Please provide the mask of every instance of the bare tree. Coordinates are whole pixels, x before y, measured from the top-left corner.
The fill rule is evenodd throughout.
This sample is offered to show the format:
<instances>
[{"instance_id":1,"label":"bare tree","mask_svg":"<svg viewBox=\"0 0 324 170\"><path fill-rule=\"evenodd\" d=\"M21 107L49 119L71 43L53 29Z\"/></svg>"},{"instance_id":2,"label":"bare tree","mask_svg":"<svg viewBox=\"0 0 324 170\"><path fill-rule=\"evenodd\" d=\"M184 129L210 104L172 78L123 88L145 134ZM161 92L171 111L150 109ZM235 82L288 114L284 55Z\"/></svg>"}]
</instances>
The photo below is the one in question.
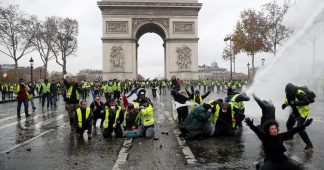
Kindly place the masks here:
<instances>
[{"instance_id":1,"label":"bare tree","mask_svg":"<svg viewBox=\"0 0 324 170\"><path fill-rule=\"evenodd\" d=\"M15 68L16 78L18 81L18 61L25 55L33 51L31 40L33 39L35 32L33 26L34 26L33 22L35 21L36 17L31 16L27 16L26 14L19 10L18 6L9 5L11 6L5 7L0 6L0 46L3 48L0 48L0 52L9 57L13 59L15 63Z\"/></svg>"},{"instance_id":2,"label":"bare tree","mask_svg":"<svg viewBox=\"0 0 324 170\"><path fill-rule=\"evenodd\" d=\"M75 20L68 18L62 19L64 18L55 18L56 31L54 45L52 49L51 49L56 58L56 62L62 67L64 76L67 73L66 68L67 61L67 57L73 54L74 54L77 49L78 41L77 42L78 30L78 22Z\"/></svg>"},{"instance_id":3,"label":"bare tree","mask_svg":"<svg viewBox=\"0 0 324 170\"><path fill-rule=\"evenodd\" d=\"M55 44L55 36L56 28L57 28L55 24L55 17L49 17L43 22L41 22L37 21L36 28L36 33L32 42L36 50L37 50L44 65L43 66L45 70L44 77L45 79L47 76L47 70L48 62L53 59L55 59L55 56L51 50Z\"/></svg>"},{"instance_id":4,"label":"bare tree","mask_svg":"<svg viewBox=\"0 0 324 170\"><path fill-rule=\"evenodd\" d=\"M248 9L250 10L246 10L241 13L241 21L238 21L235 30L235 34L238 38L234 38L234 41L236 46L239 50L240 51L245 52L252 57L252 61L253 77L255 73L254 58L255 54L261 52L268 52L272 49L269 49L269 44L266 40L266 32L267 32L269 28L266 20L263 13L261 12L257 12L254 10Z\"/></svg>"},{"instance_id":5,"label":"bare tree","mask_svg":"<svg viewBox=\"0 0 324 170\"><path fill-rule=\"evenodd\" d=\"M283 19L289 8L289 1L285 1L283 5L284 6L280 6L276 0L273 1L264 5L264 9L263 10L266 14L266 19L268 23L269 29L266 33L267 38L271 45L271 51L276 57L277 50L277 46L282 44L281 43L288 38L293 31L292 29L283 25Z\"/></svg>"}]
</instances>

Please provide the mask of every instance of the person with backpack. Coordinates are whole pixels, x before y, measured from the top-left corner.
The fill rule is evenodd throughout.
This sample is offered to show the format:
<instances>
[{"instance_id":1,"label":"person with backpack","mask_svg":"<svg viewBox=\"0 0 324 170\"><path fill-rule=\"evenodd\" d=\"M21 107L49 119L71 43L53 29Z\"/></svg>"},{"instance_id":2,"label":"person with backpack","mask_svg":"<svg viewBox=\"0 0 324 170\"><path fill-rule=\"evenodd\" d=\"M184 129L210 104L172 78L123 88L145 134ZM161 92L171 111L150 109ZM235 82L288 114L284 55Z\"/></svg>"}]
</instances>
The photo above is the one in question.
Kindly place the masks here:
<instances>
[{"instance_id":1,"label":"person with backpack","mask_svg":"<svg viewBox=\"0 0 324 170\"><path fill-rule=\"evenodd\" d=\"M296 86L291 83L288 83L285 88L286 98L284 102L284 104L282 104L282 109L284 109L288 106L292 107L292 112L291 112L287 121L286 126L288 130L292 129L296 123L297 121L297 126L301 126L306 123L305 122L309 114L310 107L309 104L311 103L308 97L306 92L300 88ZM305 130L301 130L303 131L299 131L299 134L302 139L306 144L305 151L309 151L313 149L313 147L312 143L309 138L308 135ZM292 141L293 137L294 136L292 136L287 139Z\"/></svg>"}]
</instances>

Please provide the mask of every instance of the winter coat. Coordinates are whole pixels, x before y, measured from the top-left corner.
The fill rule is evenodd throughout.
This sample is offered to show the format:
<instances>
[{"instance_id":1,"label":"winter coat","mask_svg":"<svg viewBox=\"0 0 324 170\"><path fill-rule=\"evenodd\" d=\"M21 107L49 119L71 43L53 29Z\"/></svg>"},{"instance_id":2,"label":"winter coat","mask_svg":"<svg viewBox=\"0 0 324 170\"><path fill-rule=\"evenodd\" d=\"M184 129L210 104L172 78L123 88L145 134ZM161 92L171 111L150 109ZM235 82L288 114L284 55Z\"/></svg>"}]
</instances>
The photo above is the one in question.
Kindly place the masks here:
<instances>
[{"instance_id":1,"label":"winter coat","mask_svg":"<svg viewBox=\"0 0 324 170\"><path fill-rule=\"evenodd\" d=\"M183 123L183 127L188 131L190 132L192 130L202 130L206 122L209 120L210 114L203 106L204 105L201 105L192 110L186 118Z\"/></svg>"}]
</instances>

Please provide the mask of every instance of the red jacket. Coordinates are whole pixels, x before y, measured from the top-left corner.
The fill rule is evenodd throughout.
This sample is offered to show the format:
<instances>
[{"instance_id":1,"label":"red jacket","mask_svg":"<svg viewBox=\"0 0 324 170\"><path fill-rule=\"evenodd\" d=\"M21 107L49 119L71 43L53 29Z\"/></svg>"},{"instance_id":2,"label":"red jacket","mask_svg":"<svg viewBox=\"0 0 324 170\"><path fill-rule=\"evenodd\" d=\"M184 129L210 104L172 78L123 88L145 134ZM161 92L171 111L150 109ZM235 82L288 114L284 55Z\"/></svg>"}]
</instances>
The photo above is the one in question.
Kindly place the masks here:
<instances>
[{"instance_id":1,"label":"red jacket","mask_svg":"<svg viewBox=\"0 0 324 170\"><path fill-rule=\"evenodd\" d=\"M19 102L20 101L28 100L28 97L26 87L25 85L18 85L20 86L17 98Z\"/></svg>"}]
</instances>

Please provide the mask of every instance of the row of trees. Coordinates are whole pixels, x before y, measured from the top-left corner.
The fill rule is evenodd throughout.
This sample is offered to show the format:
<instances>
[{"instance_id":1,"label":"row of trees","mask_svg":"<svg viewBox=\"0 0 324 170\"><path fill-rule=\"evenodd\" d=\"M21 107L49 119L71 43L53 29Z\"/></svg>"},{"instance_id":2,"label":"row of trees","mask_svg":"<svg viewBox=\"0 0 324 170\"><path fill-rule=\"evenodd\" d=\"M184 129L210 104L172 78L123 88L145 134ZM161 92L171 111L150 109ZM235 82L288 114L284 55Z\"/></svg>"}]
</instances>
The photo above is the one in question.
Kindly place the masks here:
<instances>
[{"instance_id":1,"label":"row of trees","mask_svg":"<svg viewBox=\"0 0 324 170\"><path fill-rule=\"evenodd\" d=\"M45 71L44 77L47 77L47 68L49 61L55 59L57 64L59 64L62 68L63 74L66 74L66 60L68 56L72 55L76 52L78 44L77 38L78 34L78 23L75 19L56 17L57 16L48 17L43 21L34 16L29 15L20 10L18 6L14 5L7 6L9 7L0 6L0 53L13 59L15 64L15 71L18 76L18 62L23 56L36 51L39 55L44 65Z\"/></svg>"},{"instance_id":2,"label":"row of trees","mask_svg":"<svg viewBox=\"0 0 324 170\"><path fill-rule=\"evenodd\" d=\"M283 19L289 8L289 2L285 1L281 7L277 1L273 1L264 5L259 11L252 9L244 10L241 14L240 19L237 21L234 33L230 38L233 43L233 47L225 47L223 53L223 58L227 60L228 59L232 59L232 56L242 52L245 53L252 58L252 62L253 76L255 73L254 60L255 54L262 52L273 53L275 57L278 50L278 45L282 45L282 43L293 33L292 29L284 25L283 24Z\"/></svg>"}]
</instances>

